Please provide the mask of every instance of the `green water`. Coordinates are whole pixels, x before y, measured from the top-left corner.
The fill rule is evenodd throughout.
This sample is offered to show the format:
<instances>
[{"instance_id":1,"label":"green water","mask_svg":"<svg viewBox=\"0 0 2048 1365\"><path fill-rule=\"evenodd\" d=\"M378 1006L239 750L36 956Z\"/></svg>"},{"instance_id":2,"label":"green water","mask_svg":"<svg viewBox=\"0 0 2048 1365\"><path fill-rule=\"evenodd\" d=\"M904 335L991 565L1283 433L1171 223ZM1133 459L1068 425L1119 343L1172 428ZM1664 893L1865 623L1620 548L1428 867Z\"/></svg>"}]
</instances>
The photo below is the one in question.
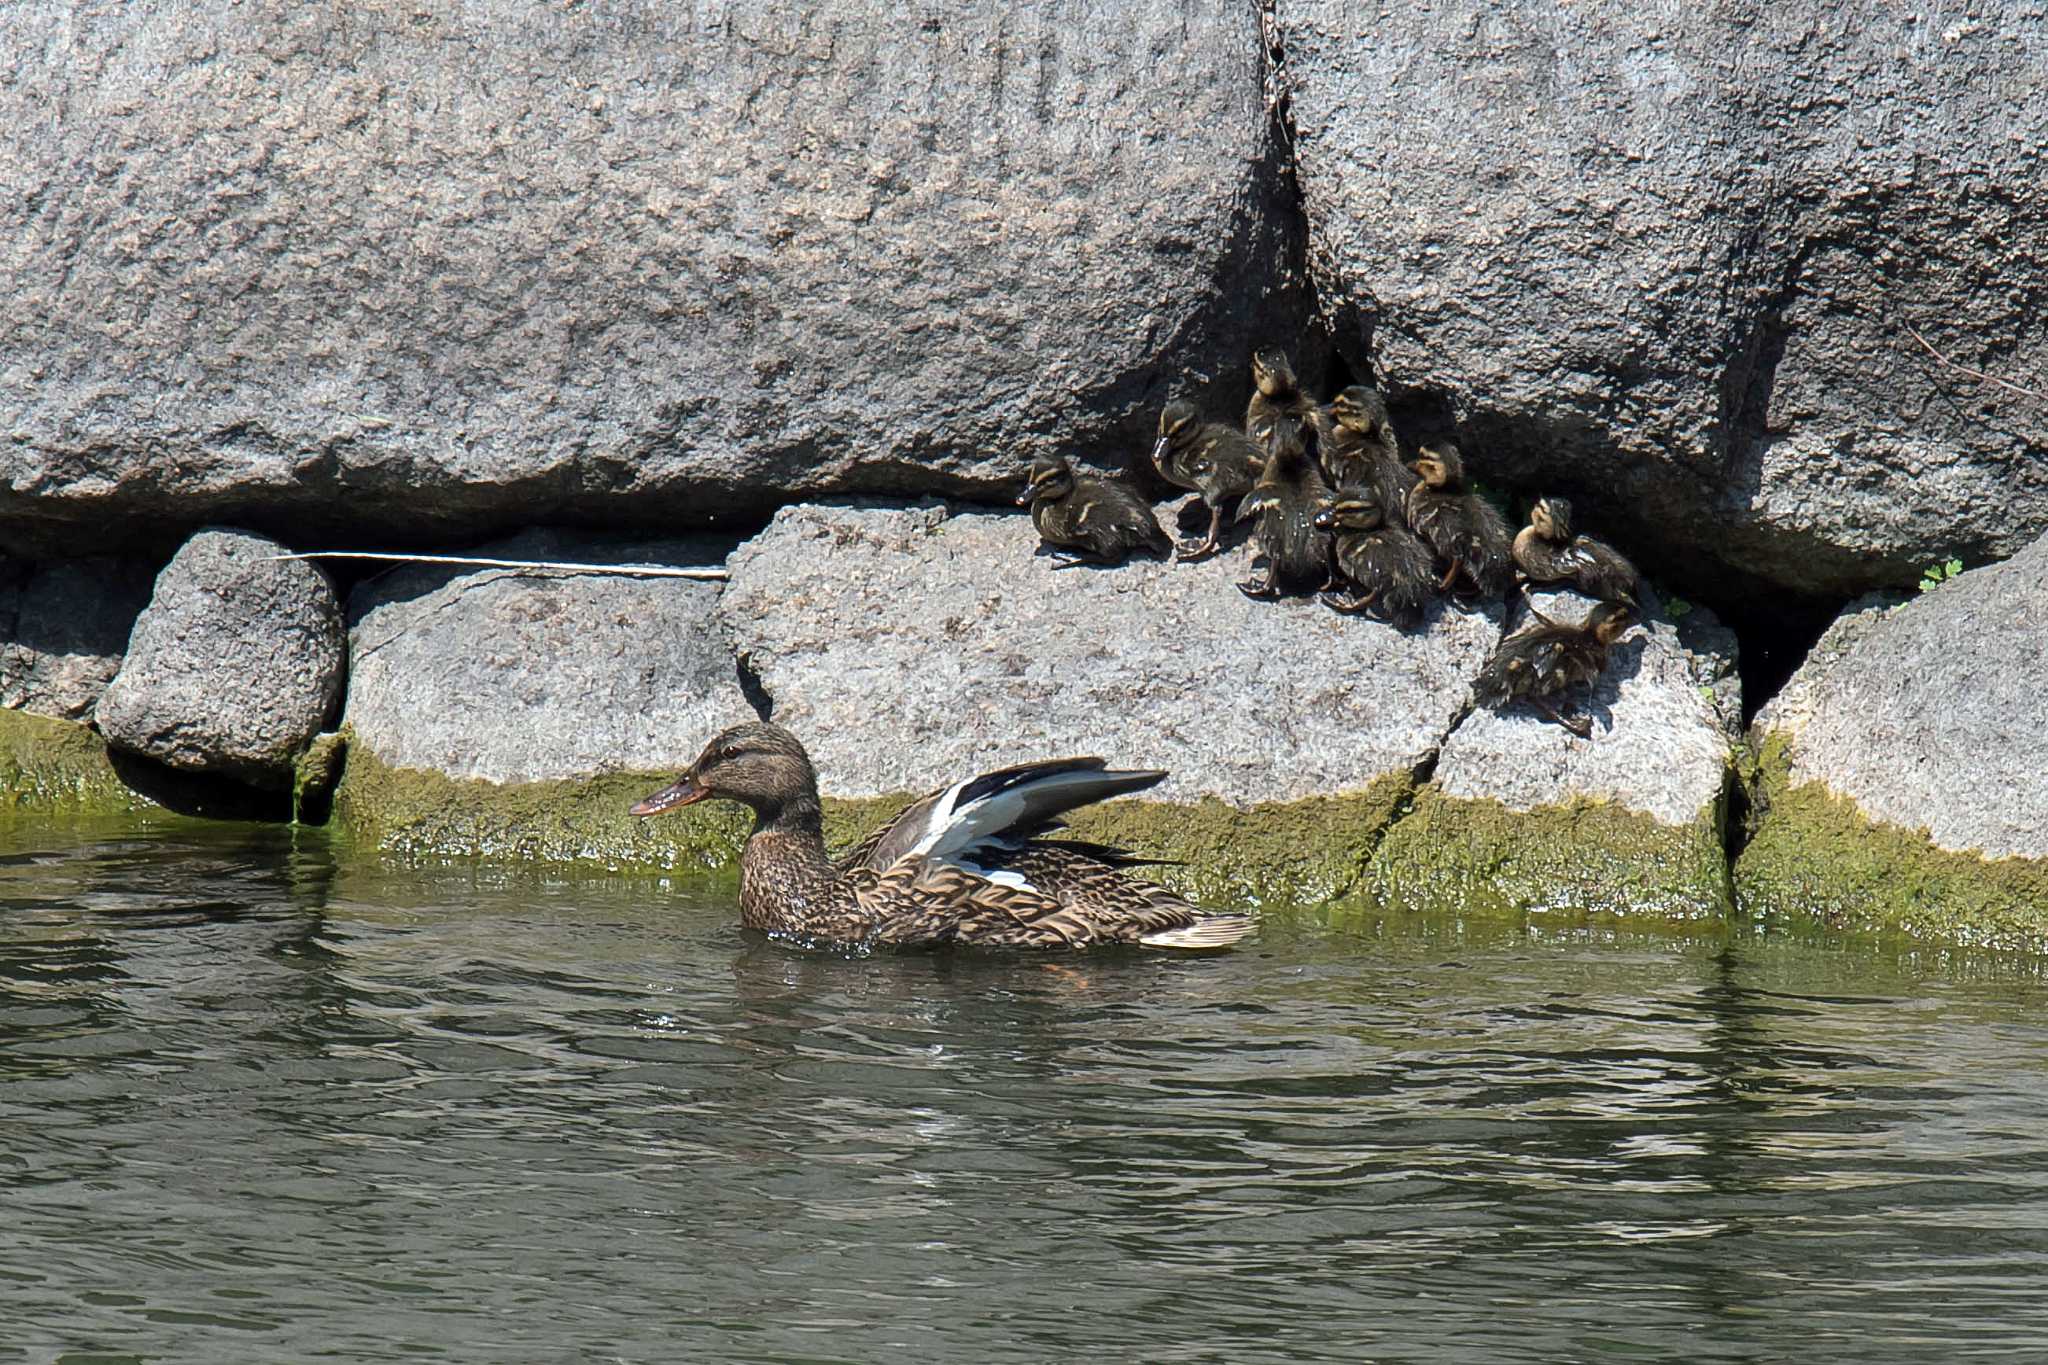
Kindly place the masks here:
<instances>
[{"instance_id":1,"label":"green water","mask_svg":"<svg viewBox=\"0 0 2048 1365\"><path fill-rule=\"evenodd\" d=\"M2028 1361L2048 1359L2048 962L1748 927L1669 931L1313 912L1271 917L1252 948L1208 958L840 957L797 953L739 932L730 893L658 881L337 860L320 835L174 824L147 836L0 825L0 1360L45 1361L1317 1361Z\"/></svg>"}]
</instances>

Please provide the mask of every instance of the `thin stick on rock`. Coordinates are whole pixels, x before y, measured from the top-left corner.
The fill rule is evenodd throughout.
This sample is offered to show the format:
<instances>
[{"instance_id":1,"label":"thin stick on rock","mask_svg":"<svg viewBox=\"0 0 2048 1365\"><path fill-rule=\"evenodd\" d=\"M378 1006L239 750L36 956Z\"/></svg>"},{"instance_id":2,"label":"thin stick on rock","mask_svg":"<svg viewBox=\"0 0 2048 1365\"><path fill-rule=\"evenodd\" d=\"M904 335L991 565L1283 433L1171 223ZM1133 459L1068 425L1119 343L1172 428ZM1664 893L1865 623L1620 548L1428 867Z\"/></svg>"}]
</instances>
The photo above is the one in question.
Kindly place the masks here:
<instances>
[{"instance_id":1,"label":"thin stick on rock","mask_svg":"<svg viewBox=\"0 0 2048 1365\"><path fill-rule=\"evenodd\" d=\"M318 551L267 556L271 560L303 560L325 558L347 558L379 561L580 572L647 577L670 577L709 581L726 581L730 575L724 567L643 566L519 560L458 556L374 552Z\"/></svg>"},{"instance_id":2,"label":"thin stick on rock","mask_svg":"<svg viewBox=\"0 0 2048 1365\"><path fill-rule=\"evenodd\" d=\"M1936 348L1910 324L1902 321L1901 325L1922 347L1942 365L1967 376L1996 385L2018 395L2040 401L2048 401L2048 396L1956 362Z\"/></svg>"}]
</instances>

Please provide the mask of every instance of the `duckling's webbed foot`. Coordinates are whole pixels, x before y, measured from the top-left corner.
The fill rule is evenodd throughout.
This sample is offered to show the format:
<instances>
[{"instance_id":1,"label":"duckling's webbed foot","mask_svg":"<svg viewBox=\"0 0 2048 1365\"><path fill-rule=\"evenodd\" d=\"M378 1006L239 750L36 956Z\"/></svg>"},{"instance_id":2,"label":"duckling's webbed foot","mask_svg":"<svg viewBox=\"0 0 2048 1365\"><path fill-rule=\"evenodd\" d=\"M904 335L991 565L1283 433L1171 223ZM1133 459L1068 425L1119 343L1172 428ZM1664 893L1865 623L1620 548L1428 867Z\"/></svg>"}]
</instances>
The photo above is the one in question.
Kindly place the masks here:
<instances>
[{"instance_id":1,"label":"duckling's webbed foot","mask_svg":"<svg viewBox=\"0 0 2048 1365\"><path fill-rule=\"evenodd\" d=\"M1270 573L1263 580L1247 580L1238 584L1239 590L1248 597L1258 600L1270 600L1278 597L1279 593Z\"/></svg>"},{"instance_id":2,"label":"duckling's webbed foot","mask_svg":"<svg viewBox=\"0 0 2048 1365\"><path fill-rule=\"evenodd\" d=\"M1318 600L1335 611L1346 614L1364 614L1369 612L1378 595L1377 591L1361 595L1356 593L1342 593L1335 591L1325 591L1319 594Z\"/></svg>"},{"instance_id":3,"label":"duckling's webbed foot","mask_svg":"<svg viewBox=\"0 0 2048 1365\"><path fill-rule=\"evenodd\" d=\"M1541 697L1531 697L1530 701L1550 719L1582 739L1590 739L1592 731L1590 720L1584 717L1573 717L1565 715Z\"/></svg>"},{"instance_id":4,"label":"duckling's webbed foot","mask_svg":"<svg viewBox=\"0 0 2048 1365\"><path fill-rule=\"evenodd\" d=\"M1453 587L1463 570L1463 560L1453 559L1439 582L1438 587L1439 592L1448 594L1452 592Z\"/></svg>"},{"instance_id":5,"label":"duckling's webbed foot","mask_svg":"<svg viewBox=\"0 0 2048 1365\"><path fill-rule=\"evenodd\" d=\"M1218 552L1222 513L1220 506L1212 506L1207 536L1201 541L1191 546L1183 544L1177 548L1177 557L1183 561L1196 561L1213 555Z\"/></svg>"}]
</instances>

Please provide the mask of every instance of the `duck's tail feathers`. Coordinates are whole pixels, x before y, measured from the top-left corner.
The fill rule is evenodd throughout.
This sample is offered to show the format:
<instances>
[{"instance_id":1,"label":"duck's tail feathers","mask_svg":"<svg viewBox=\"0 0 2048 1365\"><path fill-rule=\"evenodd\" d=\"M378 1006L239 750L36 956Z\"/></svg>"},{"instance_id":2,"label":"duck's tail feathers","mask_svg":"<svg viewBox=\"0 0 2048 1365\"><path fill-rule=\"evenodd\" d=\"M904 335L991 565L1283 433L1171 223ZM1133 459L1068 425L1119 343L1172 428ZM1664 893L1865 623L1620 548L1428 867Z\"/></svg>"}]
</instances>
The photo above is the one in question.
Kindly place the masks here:
<instances>
[{"instance_id":1,"label":"duck's tail feathers","mask_svg":"<svg viewBox=\"0 0 2048 1365\"><path fill-rule=\"evenodd\" d=\"M1248 914L1225 914L1204 917L1187 926L1143 935L1137 940L1142 946L1184 950L1212 950L1230 947L1251 933L1257 921Z\"/></svg>"}]
</instances>

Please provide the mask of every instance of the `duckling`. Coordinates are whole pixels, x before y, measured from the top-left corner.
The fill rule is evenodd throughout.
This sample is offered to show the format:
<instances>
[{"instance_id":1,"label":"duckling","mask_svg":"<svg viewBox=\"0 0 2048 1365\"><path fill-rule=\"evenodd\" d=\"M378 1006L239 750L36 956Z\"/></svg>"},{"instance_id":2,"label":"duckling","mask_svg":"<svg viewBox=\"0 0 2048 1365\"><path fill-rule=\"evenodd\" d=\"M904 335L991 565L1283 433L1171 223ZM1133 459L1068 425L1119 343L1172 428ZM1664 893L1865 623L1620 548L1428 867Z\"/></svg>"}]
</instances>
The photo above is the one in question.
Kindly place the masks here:
<instances>
[{"instance_id":1,"label":"duckling","mask_svg":"<svg viewBox=\"0 0 2048 1365\"><path fill-rule=\"evenodd\" d=\"M1461 576L1469 582L1471 591L1488 600L1503 597L1510 585L1512 565L1510 536L1503 517L1488 501L1466 490L1461 456L1455 446L1447 442L1423 447L1413 467L1421 479L1407 494L1406 511L1409 528L1449 565L1438 584L1441 591L1451 592Z\"/></svg>"},{"instance_id":2,"label":"duckling","mask_svg":"<svg viewBox=\"0 0 2048 1365\"><path fill-rule=\"evenodd\" d=\"M1335 488L1368 481L1376 485L1387 523L1406 528L1405 511L1408 494L1418 481L1416 474L1399 460L1398 446L1381 393L1370 385L1353 385L1339 392L1326 410L1334 426L1329 440L1322 446L1322 464L1327 478Z\"/></svg>"},{"instance_id":3,"label":"duckling","mask_svg":"<svg viewBox=\"0 0 2048 1365\"><path fill-rule=\"evenodd\" d=\"M1341 613L1360 613L1373 609L1403 631L1418 627L1434 588L1433 560L1427 547L1408 530L1387 520L1380 491L1372 484L1360 482L1341 489L1315 518L1316 528L1334 531L1334 562L1355 588L1349 595L1330 591L1321 594L1320 601Z\"/></svg>"},{"instance_id":4,"label":"duckling","mask_svg":"<svg viewBox=\"0 0 2048 1365\"><path fill-rule=\"evenodd\" d=\"M1239 520L1257 514L1254 541L1265 560L1264 578L1239 584L1241 591L1253 598L1277 597L1285 584L1315 583L1327 587L1331 581L1329 533L1315 529L1317 513L1329 500L1329 490L1296 429L1285 424L1258 483L1236 513Z\"/></svg>"},{"instance_id":5,"label":"duckling","mask_svg":"<svg viewBox=\"0 0 2048 1365\"><path fill-rule=\"evenodd\" d=\"M1192 403L1177 400L1168 404L1161 413L1158 439L1150 455L1153 465L1168 483L1199 492L1210 513L1208 533L1200 543L1178 547L1178 558L1185 561L1204 558L1217 552L1224 504L1250 491L1263 467L1263 453L1249 438L1225 423L1203 423Z\"/></svg>"},{"instance_id":6,"label":"duckling","mask_svg":"<svg viewBox=\"0 0 2048 1365\"><path fill-rule=\"evenodd\" d=\"M1065 457L1039 457L1032 464L1026 489L1016 500L1018 506L1030 506L1034 525L1046 543L1072 554L1056 568L1087 562L1108 565L1121 564L1130 552L1141 548L1170 559L1174 545L1158 522L1150 506L1122 482L1076 474Z\"/></svg>"},{"instance_id":7,"label":"duckling","mask_svg":"<svg viewBox=\"0 0 2048 1365\"><path fill-rule=\"evenodd\" d=\"M1564 625L1540 614L1531 604L1530 610L1538 624L1505 638L1474 682L1474 698L1480 703L1498 708L1516 700L1525 700L1577 736L1590 739L1591 725L1585 717L1568 717L1559 711L1551 699L1574 685L1595 685L1606 666L1609 649L1636 620L1632 603L1604 602L1595 607L1584 626Z\"/></svg>"},{"instance_id":8,"label":"duckling","mask_svg":"<svg viewBox=\"0 0 2048 1365\"><path fill-rule=\"evenodd\" d=\"M1518 533L1511 548L1515 564L1528 579L1537 583L1567 582L1582 594L1605 601L1636 603L1639 589L1639 574L1631 562L1605 542L1586 536L1572 536L1572 505L1561 497L1539 498L1530 511L1530 525Z\"/></svg>"},{"instance_id":9,"label":"duckling","mask_svg":"<svg viewBox=\"0 0 2048 1365\"><path fill-rule=\"evenodd\" d=\"M1290 426L1304 429L1301 440L1313 453L1331 433L1331 419L1302 389L1288 356L1278 346L1258 348L1252 355L1251 366L1255 389L1246 412L1245 433L1262 452L1274 449L1284 430Z\"/></svg>"}]
</instances>

